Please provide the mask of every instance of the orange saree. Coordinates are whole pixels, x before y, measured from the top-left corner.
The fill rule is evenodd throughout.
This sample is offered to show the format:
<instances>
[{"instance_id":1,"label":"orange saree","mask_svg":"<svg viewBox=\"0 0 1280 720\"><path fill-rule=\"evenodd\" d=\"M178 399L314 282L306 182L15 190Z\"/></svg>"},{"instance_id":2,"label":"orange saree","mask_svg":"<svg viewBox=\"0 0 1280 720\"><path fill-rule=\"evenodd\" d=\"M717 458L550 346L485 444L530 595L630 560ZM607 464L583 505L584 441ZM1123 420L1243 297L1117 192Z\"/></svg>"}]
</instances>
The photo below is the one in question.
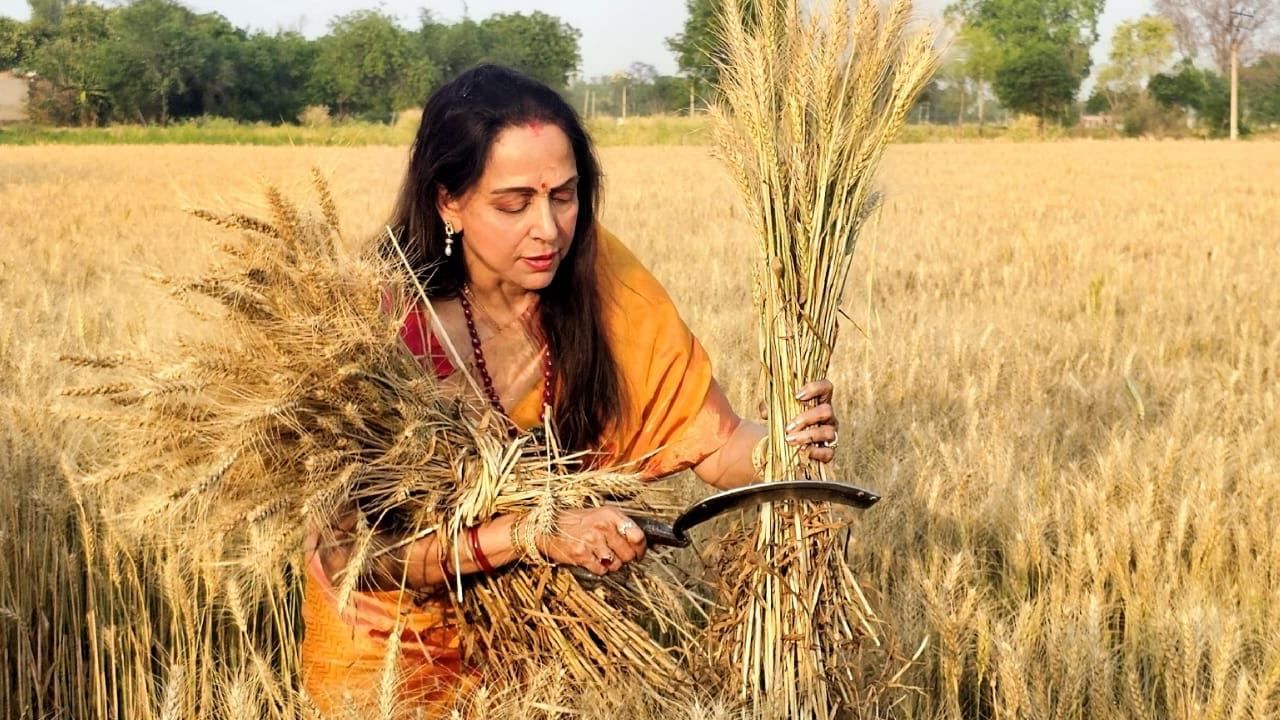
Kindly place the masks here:
<instances>
[{"instance_id":1,"label":"orange saree","mask_svg":"<svg viewBox=\"0 0 1280 720\"><path fill-rule=\"evenodd\" d=\"M712 375L711 363L700 343L689 331L663 287L614 236L598 226L599 260L608 335L623 379L628 409L608 432L600 449L611 464L644 460L643 472L654 479L687 469L723 446L739 421ZM338 613L335 590L313 545L308 549L305 597L302 612L306 630L301 650L304 685L322 711L330 717L344 717L344 708L367 709L378 697L388 636L400 627L401 675L400 701L433 717L446 713L476 677L460 650L459 634L448 599L441 594L415 601L409 592L357 592L343 614ZM422 313L411 313L401 336L426 370L446 378L454 371ZM540 380L509 405L512 420L524 429L540 423L542 388Z\"/></svg>"}]
</instances>

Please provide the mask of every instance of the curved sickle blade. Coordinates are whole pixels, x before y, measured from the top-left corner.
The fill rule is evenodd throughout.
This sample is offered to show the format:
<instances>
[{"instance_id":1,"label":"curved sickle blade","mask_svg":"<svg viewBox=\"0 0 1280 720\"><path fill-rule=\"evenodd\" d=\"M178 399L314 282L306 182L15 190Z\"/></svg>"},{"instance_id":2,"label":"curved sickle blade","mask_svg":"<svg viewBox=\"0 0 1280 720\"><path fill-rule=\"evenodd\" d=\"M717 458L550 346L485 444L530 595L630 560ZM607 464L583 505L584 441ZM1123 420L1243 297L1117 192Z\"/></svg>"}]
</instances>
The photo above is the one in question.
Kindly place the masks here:
<instances>
[{"instance_id":1,"label":"curved sickle blade","mask_svg":"<svg viewBox=\"0 0 1280 720\"><path fill-rule=\"evenodd\" d=\"M834 503L861 509L869 508L880 500L879 495L852 485L828 481L778 481L748 485L712 495L697 502L676 518L672 524L673 534L679 538L685 538L689 529L729 511L781 500L796 500Z\"/></svg>"}]
</instances>

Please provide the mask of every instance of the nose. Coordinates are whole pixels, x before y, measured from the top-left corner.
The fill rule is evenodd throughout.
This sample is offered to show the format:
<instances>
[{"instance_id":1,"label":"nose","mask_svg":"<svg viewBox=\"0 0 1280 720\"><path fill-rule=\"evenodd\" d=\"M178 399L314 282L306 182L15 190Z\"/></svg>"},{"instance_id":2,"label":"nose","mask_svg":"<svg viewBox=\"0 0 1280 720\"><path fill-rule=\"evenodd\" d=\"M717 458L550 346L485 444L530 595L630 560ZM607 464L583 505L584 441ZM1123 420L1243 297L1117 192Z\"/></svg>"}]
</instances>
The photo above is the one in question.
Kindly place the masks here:
<instances>
[{"instance_id":1,"label":"nose","mask_svg":"<svg viewBox=\"0 0 1280 720\"><path fill-rule=\"evenodd\" d=\"M543 196L536 199L535 204L535 211L534 224L532 231L535 238L544 241L552 241L556 238L558 231L552 207L552 202L550 196Z\"/></svg>"}]
</instances>

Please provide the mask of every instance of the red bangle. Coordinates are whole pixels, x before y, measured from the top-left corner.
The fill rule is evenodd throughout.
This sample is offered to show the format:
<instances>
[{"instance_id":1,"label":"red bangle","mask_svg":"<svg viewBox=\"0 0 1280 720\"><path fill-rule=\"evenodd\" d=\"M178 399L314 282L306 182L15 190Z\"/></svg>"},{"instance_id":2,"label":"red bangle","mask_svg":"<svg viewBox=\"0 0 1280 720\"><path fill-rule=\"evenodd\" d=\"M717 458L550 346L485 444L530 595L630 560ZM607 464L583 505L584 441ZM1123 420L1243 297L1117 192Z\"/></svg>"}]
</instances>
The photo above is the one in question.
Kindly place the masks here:
<instances>
[{"instance_id":1,"label":"red bangle","mask_svg":"<svg viewBox=\"0 0 1280 720\"><path fill-rule=\"evenodd\" d=\"M468 529L468 540L472 556L482 572L486 575L492 575L495 570L483 552L481 548L478 536L478 526L474 526Z\"/></svg>"}]
</instances>

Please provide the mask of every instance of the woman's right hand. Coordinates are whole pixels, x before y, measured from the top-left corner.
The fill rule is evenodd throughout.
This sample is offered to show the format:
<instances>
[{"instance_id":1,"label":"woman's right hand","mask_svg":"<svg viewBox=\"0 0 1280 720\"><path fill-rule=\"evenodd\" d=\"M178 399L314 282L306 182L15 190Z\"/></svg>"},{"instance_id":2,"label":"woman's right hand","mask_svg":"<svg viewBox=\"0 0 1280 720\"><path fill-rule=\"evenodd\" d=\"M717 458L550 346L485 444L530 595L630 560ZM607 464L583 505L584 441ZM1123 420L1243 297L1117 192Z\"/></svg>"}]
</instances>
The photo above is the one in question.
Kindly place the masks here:
<instances>
[{"instance_id":1,"label":"woman's right hand","mask_svg":"<svg viewBox=\"0 0 1280 720\"><path fill-rule=\"evenodd\" d=\"M547 560L559 564L579 566L598 575L616 571L626 564L643 559L646 549L645 534L635 523L617 508L604 506L595 508L567 510L558 515L556 531L536 539L538 547Z\"/></svg>"}]
</instances>

